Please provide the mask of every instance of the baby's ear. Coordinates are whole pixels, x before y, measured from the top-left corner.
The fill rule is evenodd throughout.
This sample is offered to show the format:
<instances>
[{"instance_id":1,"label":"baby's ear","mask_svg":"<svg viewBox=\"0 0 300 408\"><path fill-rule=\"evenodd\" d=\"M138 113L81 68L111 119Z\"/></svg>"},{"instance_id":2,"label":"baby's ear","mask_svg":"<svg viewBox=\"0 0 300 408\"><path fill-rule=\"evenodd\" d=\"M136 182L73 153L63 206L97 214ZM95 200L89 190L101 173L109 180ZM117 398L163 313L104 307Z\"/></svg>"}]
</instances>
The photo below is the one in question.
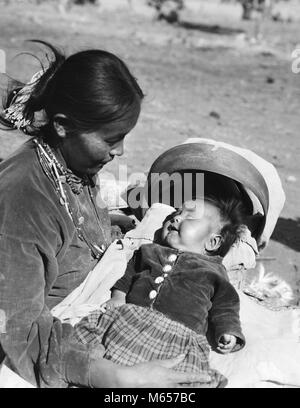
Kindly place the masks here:
<instances>
[{"instance_id":1,"label":"baby's ear","mask_svg":"<svg viewBox=\"0 0 300 408\"><path fill-rule=\"evenodd\" d=\"M212 234L209 238L205 243L205 250L209 252L215 251L220 248L220 247L222 243L222 236L218 234Z\"/></svg>"}]
</instances>

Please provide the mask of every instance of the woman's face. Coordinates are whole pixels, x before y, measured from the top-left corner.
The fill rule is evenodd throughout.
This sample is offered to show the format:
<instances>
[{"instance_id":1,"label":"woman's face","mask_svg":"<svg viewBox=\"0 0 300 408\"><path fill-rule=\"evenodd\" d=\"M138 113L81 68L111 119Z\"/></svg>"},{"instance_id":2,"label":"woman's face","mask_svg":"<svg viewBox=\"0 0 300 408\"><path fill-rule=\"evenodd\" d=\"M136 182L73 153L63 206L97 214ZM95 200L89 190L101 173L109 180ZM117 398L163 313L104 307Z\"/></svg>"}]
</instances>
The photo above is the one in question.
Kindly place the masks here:
<instances>
[{"instance_id":1,"label":"woman's face","mask_svg":"<svg viewBox=\"0 0 300 408\"><path fill-rule=\"evenodd\" d=\"M62 139L60 149L68 167L76 174L80 176L88 175L93 176L101 170L104 165L113 160L115 156L121 156L125 150L123 145L125 136L134 128L138 119L141 107L137 107L120 120L103 126L97 131L90 133L73 134Z\"/></svg>"}]
</instances>

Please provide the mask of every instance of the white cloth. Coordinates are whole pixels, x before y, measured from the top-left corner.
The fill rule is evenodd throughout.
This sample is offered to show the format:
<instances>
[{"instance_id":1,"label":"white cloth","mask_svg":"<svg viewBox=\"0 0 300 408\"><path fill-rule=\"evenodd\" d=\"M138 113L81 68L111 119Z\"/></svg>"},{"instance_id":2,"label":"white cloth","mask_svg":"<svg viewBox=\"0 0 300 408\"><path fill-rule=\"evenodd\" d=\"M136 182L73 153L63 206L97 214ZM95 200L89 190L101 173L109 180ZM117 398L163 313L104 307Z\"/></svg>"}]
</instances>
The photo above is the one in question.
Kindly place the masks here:
<instances>
[{"instance_id":1,"label":"white cloth","mask_svg":"<svg viewBox=\"0 0 300 408\"><path fill-rule=\"evenodd\" d=\"M33 385L26 381L17 374L15 373L5 365L3 363L2 367L0 364L0 388L35 388Z\"/></svg>"},{"instance_id":2,"label":"white cloth","mask_svg":"<svg viewBox=\"0 0 300 408\"><path fill-rule=\"evenodd\" d=\"M256 264L256 255L258 255L258 250L256 240L251 236L251 232L249 230L246 226L241 226L240 233L238 238L223 259L222 263L228 271L238 268L241 266L246 269L254 268Z\"/></svg>"},{"instance_id":3,"label":"white cloth","mask_svg":"<svg viewBox=\"0 0 300 408\"><path fill-rule=\"evenodd\" d=\"M128 260L132 255L134 250L131 246L131 242L127 240L123 240L124 249L120 250L116 240L109 247L101 259L101 260L88 275L82 284L76 288L61 302L52 309L52 314L62 321L67 322L73 325L77 323L80 319L99 307L110 298L110 289L113 285L124 273Z\"/></svg>"},{"instance_id":4,"label":"white cloth","mask_svg":"<svg viewBox=\"0 0 300 408\"><path fill-rule=\"evenodd\" d=\"M273 311L265 308L254 301L242 292L238 291L240 299L240 316L241 324L246 340L246 344L244 348L237 352L226 355L211 352L210 360L212 367L217 369L228 378L228 383L227 387L231 388L235 387L239 388L282 387L300 387L300 309L289 309L278 311Z\"/></svg>"}]
</instances>

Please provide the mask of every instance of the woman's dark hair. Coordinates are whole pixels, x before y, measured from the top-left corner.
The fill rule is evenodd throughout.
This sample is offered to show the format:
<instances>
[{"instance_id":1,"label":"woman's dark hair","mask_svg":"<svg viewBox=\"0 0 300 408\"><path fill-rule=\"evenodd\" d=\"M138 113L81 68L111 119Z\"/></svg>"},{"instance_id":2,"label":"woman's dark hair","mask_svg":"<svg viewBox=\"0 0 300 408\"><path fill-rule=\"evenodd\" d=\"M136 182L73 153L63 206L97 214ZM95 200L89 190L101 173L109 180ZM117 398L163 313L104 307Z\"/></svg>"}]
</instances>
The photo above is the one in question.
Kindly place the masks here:
<instances>
[{"instance_id":1,"label":"woman's dark hair","mask_svg":"<svg viewBox=\"0 0 300 408\"><path fill-rule=\"evenodd\" d=\"M76 53L66 58L61 51L50 44L42 41L33 40L33 42L41 43L52 51L53 59L48 57L49 67L45 69L41 77L34 86L29 99L25 104L24 111L25 118L33 121L32 125L21 130L30 135L43 135L47 138L53 138L53 119L55 114L60 113L65 115L67 119L64 125L68 131L92 132L107 124L120 120L133 109L139 107L144 95L136 80L132 75L124 62L112 53L101 50L88 50ZM21 88L18 82L8 93L3 108L8 108L12 102L14 96ZM33 120L35 113L43 110L46 116L44 124L39 125ZM14 126L1 113L0 121L3 125L13 128Z\"/></svg>"},{"instance_id":2,"label":"woman's dark hair","mask_svg":"<svg viewBox=\"0 0 300 408\"><path fill-rule=\"evenodd\" d=\"M210 255L218 255L223 257L226 255L233 244L237 240L240 231L241 225L245 223L245 220L248 214L247 209L241 200L234 197L229 198L225 198L205 197L205 201L210 203L219 209L221 219L224 224L222 228L220 233L222 240L220 247L216 250L210 252Z\"/></svg>"}]
</instances>

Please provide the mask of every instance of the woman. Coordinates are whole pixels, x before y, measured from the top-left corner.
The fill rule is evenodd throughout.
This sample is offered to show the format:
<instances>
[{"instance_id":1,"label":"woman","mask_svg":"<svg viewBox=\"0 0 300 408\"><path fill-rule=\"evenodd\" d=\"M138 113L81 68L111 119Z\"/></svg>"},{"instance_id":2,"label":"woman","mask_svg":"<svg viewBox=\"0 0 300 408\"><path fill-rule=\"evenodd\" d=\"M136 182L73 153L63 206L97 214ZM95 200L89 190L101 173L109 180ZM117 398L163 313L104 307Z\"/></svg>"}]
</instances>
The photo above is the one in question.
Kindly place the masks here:
<instances>
[{"instance_id":1,"label":"woman","mask_svg":"<svg viewBox=\"0 0 300 408\"><path fill-rule=\"evenodd\" d=\"M198 376L179 373L170 369L183 358L137 365L132 367L119 366L101 358L102 349L90 349L71 340L73 327L52 317L50 310L84 280L88 273L96 264L111 241L110 221L107 210L104 206L97 207L95 200L96 189L92 177L115 157L123 154L123 142L125 137L133 128L137 122L143 97L142 91L124 63L113 54L99 50L82 51L66 58L51 45L44 43L52 50L54 58L48 69L37 74L30 83L24 86L15 86L9 94L0 122L6 126L19 129L33 137L0 165L0 281L0 307L2 319L0 338L1 352L6 364L29 382L40 387L65 387L71 384L82 386L101 387L175 386L181 383L190 383L207 379ZM37 112L43 112L43 119L37 117Z\"/></svg>"}]
</instances>

